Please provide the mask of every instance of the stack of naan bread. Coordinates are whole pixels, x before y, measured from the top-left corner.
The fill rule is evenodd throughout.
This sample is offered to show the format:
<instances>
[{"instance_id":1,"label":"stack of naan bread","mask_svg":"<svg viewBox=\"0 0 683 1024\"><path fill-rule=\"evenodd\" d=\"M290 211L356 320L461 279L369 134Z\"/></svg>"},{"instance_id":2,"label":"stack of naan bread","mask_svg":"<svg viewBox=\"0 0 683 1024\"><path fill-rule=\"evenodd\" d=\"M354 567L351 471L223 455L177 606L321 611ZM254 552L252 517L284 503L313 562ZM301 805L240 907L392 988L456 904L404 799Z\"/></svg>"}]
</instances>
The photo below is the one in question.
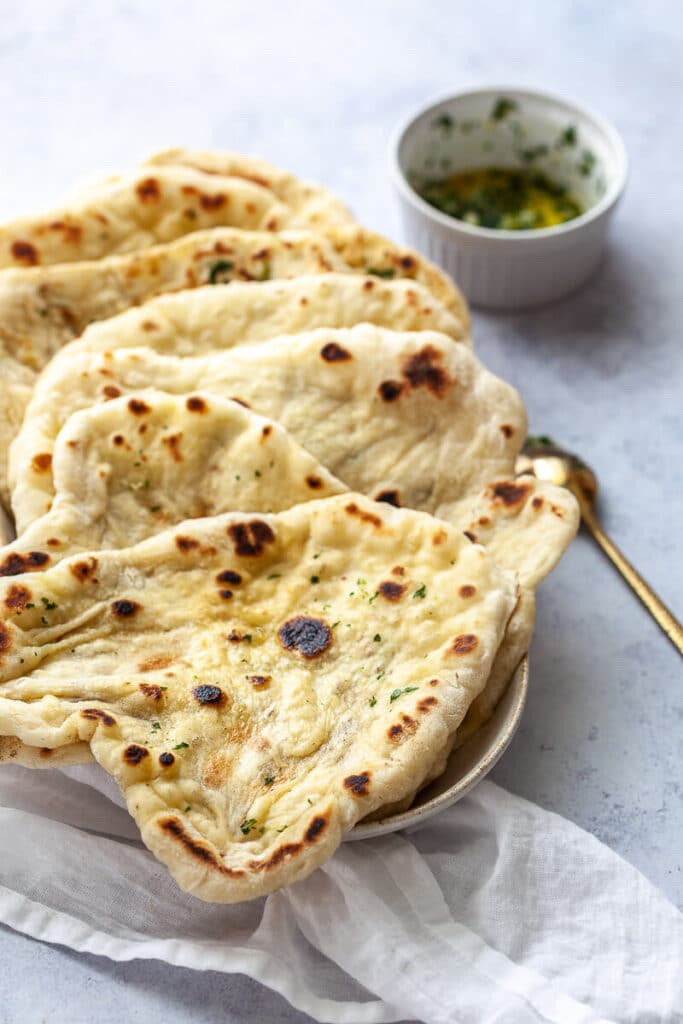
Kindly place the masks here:
<instances>
[{"instance_id":1,"label":"stack of naan bread","mask_svg":"<svg viewBox=\"0 0 683 1024\"><path fill-rule=\"evenodd\" d=\"M441 772L451 748L488 718L530 641L536 585L554 565L578 527L575 502L567 492L513 473L526 430L524 406L516 391L486 370L471 349L466 305L453 283L422 257L361 228L328 192L250 157L174 150L154 157L134 172L91 187L48 214L0 226L0 356L4 396L0 414L0 493L15 522L17 538L0 551L0 759L36 766L62 766L94 758L119 784L145 842L185 889L204 899L229 902L257 896L303 877L326 859L357 820L408 805L421 786Z\"/></svg>"}]
</instances>

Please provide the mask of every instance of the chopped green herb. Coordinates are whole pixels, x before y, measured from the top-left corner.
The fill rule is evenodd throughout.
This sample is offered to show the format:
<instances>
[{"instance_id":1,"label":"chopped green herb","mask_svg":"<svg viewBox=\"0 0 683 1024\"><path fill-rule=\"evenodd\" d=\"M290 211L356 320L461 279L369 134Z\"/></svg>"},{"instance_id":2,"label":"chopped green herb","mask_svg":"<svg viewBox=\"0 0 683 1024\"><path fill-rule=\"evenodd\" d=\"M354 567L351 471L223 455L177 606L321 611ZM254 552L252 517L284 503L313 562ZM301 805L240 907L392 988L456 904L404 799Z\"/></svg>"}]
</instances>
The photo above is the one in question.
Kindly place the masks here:
<instances>
[{"instance_id":1,"label":"chopped green herb","mask_svg":"<svg viewBox=\"0 0 683 1024\"><path fill-rule=\"evenodd\" d=\"M252 641L252 635L250 634L245 634L243 638L247 643L251 643Z\"/></svg>"},{"instance_id":2,"label":"chopped green herb","mask_svg":"<svg viewBox=\"0 0 683 1024\"><path fill-rule=\"evenodd\" d=\"M417 598L424 599L426 596L426 586L423 582L416 590L413 594L413 598Z\"/></svg>"},{"instance_id":3,"label":"chopped green herb","mask_svg":"<svg viewBox=\"0 0 683 1024\"><path fill-rule=\"evenodd\" d=\"M548 151L548 146L545 144L539 144L535 146L526 148L520 151L520 155L522 160L528 163L532 162L539 157L547 155Z\"/></svg>"},{"instance_id":4,"label":"chopped green herb","mask_svg":"<svg viewBox=\"0 0 683 1024\"><path fill-rule=\"evenodd\" d=\"M581 160L578 166L580 173L584 176L589 176L591 173L595 165L596 159L593 153L588 150L584 150L581 155Z\"/></svg>"},{"instance_id":5,"label":"chopped green herb","mask_svg":"<svg viewBox=\"0 0 683 1024\"><path fill-rule=\"evenodd\" d=\"M310 582L313 584L318 584L320 581L320 577L317 575L312 575L310 578Z\"/></svg>"},{"instance_id":6,"label":"chopped green herb","mask_svg":"<svg viewBox=\"0 0 683 1024\"><path fill-rule=\"evenodd\" d=\"M180 742L180 743L172 747L173 750L178 750L182 749L190 747L189 746L189 744L185 742Z\"/></svg>"},{"instance_id":7,"label":"chopped green herb","mask_svg":"<svg viewBox=\"0 0 683 1024\"><path fill-rule=\"evenodd\" d=\"M577 139L577 133L574 125L568 125L560 135L557 144L560 146L570 147L576 145Z\"/></svg>"},{"instance_id":8,"label":"chopped green herb","mask_svg":"<svg viewBox=\"0 0 683 1024\"><path fill-rule=\"evenodd\" d=\"M393 702L398 699L403 695L418 690L418 686L407 686L402 689L398 688L393 690L390 695L390 702Z\"/></svg>"},{"instance_id":9,"label":"chopped green herb","mask_svg":"<svg viewBox=\"0 0 683 1024\"><path fill-rule=\"evenodd\" d=\"M196 219L197 215L196 211L193 209L189 208L184 211L187 218L192 220Z\"/></svg>"},{"instance_id":10,"label":"chopped green herb","mask_svg":"<svg viewBox=\"0 0 683 1024\"><path fill-rule=\"evenodd\" d=\"M157 721L155 721L151 723L151 727L153 731L157 731L161 729L161 724Z\"/></svg>"},{"instance_id":11,"label":"chopped green herb","mask_svg":"<svg viewBox=\"0 0 683 1024\"><path fill-rule=\"evenodd\" d=\"M364 579L359 577L358 579L357 577L357 585L361 586L365 586L367 581Z\"/></svg>"},{"instance_id":12,"label":"chopped green herb","mask_svg":"<svg viewBox=\"0 0 683 1024\"><path fill-rule=\"evenodd\" d=\"M281 828L277 829L277 833L282 833L287 827L288 829L288 825L286 825Z\"/></svg>"},{"instance_id":13,"label":"chopped green herb","mask_svg":"<svg viewBox=\"0 0 683 1024\"><path fill-rule=\"evenodd\" d=\"M379 633L376 633L373 639L375 643L381 642L382 637L381 636Z\"/></svg>"},{"instance_id":14,"label":"chopped green herb","mask_svg":"<svg viewBox=\"0 0 683 1024\"><path fill-rule=\"evenodd\" d=\"M264 784L268 786L272 784L275 780L275 776L266 776L263 781L264 781Z\"/></svg>"},{"instance_id":15,"label":"chopped green herb","mask_svg":"<svg viewBox=\"0 0 683 1024\"><path fill-rule=\"evenodd\" d=\"M41 622L43 626L47 626L49 625L48 621L45 616L41 616Z\"/></svg>"},{"instance_id":16,"label":"chopped green herb","mask_svg":"<svg viewBox=\"0 0 683 1024\"><path fill-rule=\"evenodd\" d=\"M191 805L187 804L185 808L185 813L191 811Z\"/></svg>"},{"instance_id":17,"label":"chopped green herb","mask_svg":"<svg viewBox=\"0 0 683 1024\"><path fill-rule=\"evenodd\" d=\"M369 700L369 705L371 708L375 706L377 704L377 700L375 696L373 695Z\"/></svg>"},{"instance_id":18,"label":"chopped green herb","mask_svg":"<svg viewBox=\"0 0 683 1024\"><path fill-rule=\"evenodd\" d=\"M266 281L270 279L271 273L271 269L269 261L265 261L262 268L261 274L255 279L259 281Z\"/></svg>"},{"instance_id":19,"label":"chopped green herb","mask_svg":"<svg viewBox=\"0 0 683 1024\"><path fill-rule=\"evenodd\" d=\"M254 829L257 823L257 819L251 818L253 819L247 819L241 823L240 828L241 832L245 835L248 835L251 830Z\"/></svg>"},{"instance_id":20,"label":"chopped green herb","mask_svg":"<svg viewBox=\"0 0 683 1024\"><path fill-rule=\"evenodd\" d=\"M273 573L267 576L267 580L271 580L279 578L281 578L282 573Z\"/></svg>"},{"instance_id":21,"label":"chopped green herb","mask_svg":"<svg viewBox=\"0 0 683 1024\"><path fill-rule=\"evenodd\" d=\"M153 505L152 507L151 505L150 511L155 512L159 511L161 508L161 506L159 505Z\"/></svg>"},{"instance_id":22,"label":"chopped green herb","mask_svg":"<svg viewBox=\"0 0 683 1024\"><path fill-rule=\"evenodd\" d=\"M376 678L378 681L382 679L386 673L386 670L381 670L376 674Z\"/></svg>"},{"instance_id":23,"label":"chopped green herb","mask_svg":"<svg viewBox=\"0 0 683 1024\"><path fill-rule=\"evenodd\" d=\"M517 109L517 102L505 97L499 97L495 103L490 116L494 120L499 121L503 119L509 114Z\"/></svg>"},{"instance_id":24,"label":"chopped green herb","mask_svg":"<svg viewBox=\"0 0 683 1024\"><path fill-rule=\"evenodd\" d=\"M258 478L259 477L261 477L261 471L257 469L257 470L254 471L254 476Z\"/></svg>"},{"instance_id":25,"label":"chopped green herb","mask_svg":"<svg viewBox=\"0 0 683 1024\"><path fill-rule=\"evenodd\" d=\"M331 628L333 629L340 625L340 620L338 620L333 623Z\"/></svg>"},{"instance_id":26,"label":"chopped green herb","mask_svg":"<svg viewBox=\"0 0 683 1024\"><path fill-rule=\"evenodd\" d=\"M367 270L367 274L376 276L382 278L389 279L395 277L396 273L395 268L379 268L369 267Z\"/></svg>"},{"instance_id":27,"label":"chopped green herb","mask_svg":"<svg viewBox=\"0 0 683 1024\"><path fill-rule=\"evenodd\" d=\"M47 598L44 595L41 600L46 610L52 610L57 608L58 606L56 603L51 601Z\"/></svg>"},{"instance_id":28,"label":"chopped green herb","mask_svg":"<svg viewBox=\"0 0 683 1024\"><path fill-rule=\"evenodd\" d=\"M431 123L432 127L438 128L447 133L453 128L454 122L453 118L448 113L442 113L434 118Z\"/></svg>"},{"instance_id":29,"label":"chopped green herb","mask_svg":"<svg viewBox=\"0 0 683 1024\"><path fill-rule=\"evenodd\" d=\"M373 603L373 602L379 595L379 591L377 591L368 599L368 603Z\"/></svg>"},{"instance_id":30,"label":"chopped green herb","mask_svg":"<svg viewBox=\"0 0 683 1024\"><path fill-rule=\"evenodd\" d=\"M27 609L33 609L35 606L35 604L33 603L27 603L25 607Z\"/></svg>"},{"instance_id":31,"label":"chopped green herb","mask_svg":"<svg viewBox=\"0 0 683 1024\"><path fill-rule=\"evenodd\" d=\"M228 273L234 269L234 263L227 260L217 260L211 267L209 273L209 282L213 284L219 283L225 279L221 275Z\"/></svg>"}]
</instances>

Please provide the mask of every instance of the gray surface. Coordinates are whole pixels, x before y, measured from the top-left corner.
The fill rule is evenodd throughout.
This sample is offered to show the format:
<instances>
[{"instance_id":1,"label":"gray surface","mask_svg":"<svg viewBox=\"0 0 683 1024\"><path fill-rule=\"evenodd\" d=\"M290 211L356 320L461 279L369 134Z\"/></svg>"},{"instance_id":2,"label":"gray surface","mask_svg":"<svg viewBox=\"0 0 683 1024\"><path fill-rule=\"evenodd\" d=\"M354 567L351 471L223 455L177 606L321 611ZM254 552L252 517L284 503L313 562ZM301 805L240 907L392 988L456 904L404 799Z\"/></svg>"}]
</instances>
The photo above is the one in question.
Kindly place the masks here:
<instances>
[{"instance_id":1,"label":"gray surface","mask_svg":"<svg viewBox=\"0 0 683 1024\"><path fill-rule=\"evenodd\" d=\"M367 224L398 237L400 232L386 173L386 140L404 113L434 95L479 83L510 82L550 88L598 108L622 130L632 162L632 175L605 266L584 291L559 305L533 313L474 317L475 342L482 359L520 388L529 407L532 428L552 433L582 453L601 473L605 525L669 603L683 612L682 572L675 545L683 517L681 479L682 204L680 200L683 21L677 1L610 4L526 2L345 3L340 5L258 3L69 3L3 3L0 24L0 135L3 145L0 216L49 203L78 178L126 165L157 147L179 143L254 151L336 188ZM681 783L682 748L680 659L598 552L582 536L542 590L532 661L532 689L523 727L493 776L499 783L583 825L632 862L679 904L683 901ZM152 963L119 965L50 947L0 931L0 1021L145 1021L304 1021L279 998L244 979L179 970Z\"/></svg>"}]
</instances>

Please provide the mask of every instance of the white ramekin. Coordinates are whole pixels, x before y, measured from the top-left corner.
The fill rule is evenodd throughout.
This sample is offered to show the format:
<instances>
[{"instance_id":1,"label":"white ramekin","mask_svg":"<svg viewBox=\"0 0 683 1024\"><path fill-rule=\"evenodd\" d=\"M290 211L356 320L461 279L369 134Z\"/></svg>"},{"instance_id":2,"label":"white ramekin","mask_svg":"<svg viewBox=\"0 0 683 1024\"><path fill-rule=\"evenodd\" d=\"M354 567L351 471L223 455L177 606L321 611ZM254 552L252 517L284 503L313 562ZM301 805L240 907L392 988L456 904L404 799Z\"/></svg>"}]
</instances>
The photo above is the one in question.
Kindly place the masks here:
<instances>
[{"instance_id":1,"label":"white ramekin","mask_svg":"<svg viewBox=\"0 0 683 1024\"><path fill-rule=\"evenodd\" d=\"M616 130L599 116L555 96L536 91L506 87L494 87L459 93L421 109L399 128L392 145L392 171L400 200L407 241L451 274L474 306L511 309L542 304L562 297L581 285L595 271L604 247L608 225L627 178L626 150ZM436 178L458 171L490 166L533 167L563 185L567 185L586 210L581 216L551 228L515 231L481 228L445 215L422 199L410 184L413 177ZM492 116L497 104L509 113L497 119Z\"/></svg>"}]
</instances>

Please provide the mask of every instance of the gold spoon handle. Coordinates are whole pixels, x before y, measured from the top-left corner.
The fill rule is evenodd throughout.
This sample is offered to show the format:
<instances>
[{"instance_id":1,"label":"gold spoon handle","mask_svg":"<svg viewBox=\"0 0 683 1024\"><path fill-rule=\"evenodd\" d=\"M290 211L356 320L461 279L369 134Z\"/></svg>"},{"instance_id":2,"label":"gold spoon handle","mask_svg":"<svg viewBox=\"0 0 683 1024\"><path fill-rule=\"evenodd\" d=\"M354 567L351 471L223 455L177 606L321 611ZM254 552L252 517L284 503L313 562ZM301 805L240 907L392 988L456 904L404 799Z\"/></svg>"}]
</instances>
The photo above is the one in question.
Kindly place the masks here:
<instances>
[{"instance_id":1,"label":"gold spoon handle","mask_svg":"<svg viewBox=\"0 0 683 1024\"><path fill-rule=\"evenodd\" d=\"M630 585L652 616L681 654L683 654L683 628L676 618L608 536L600 524L588 501L578 488L571 488L578 500L584 524L607 556Z\"/></svg>"}]
</instances>

